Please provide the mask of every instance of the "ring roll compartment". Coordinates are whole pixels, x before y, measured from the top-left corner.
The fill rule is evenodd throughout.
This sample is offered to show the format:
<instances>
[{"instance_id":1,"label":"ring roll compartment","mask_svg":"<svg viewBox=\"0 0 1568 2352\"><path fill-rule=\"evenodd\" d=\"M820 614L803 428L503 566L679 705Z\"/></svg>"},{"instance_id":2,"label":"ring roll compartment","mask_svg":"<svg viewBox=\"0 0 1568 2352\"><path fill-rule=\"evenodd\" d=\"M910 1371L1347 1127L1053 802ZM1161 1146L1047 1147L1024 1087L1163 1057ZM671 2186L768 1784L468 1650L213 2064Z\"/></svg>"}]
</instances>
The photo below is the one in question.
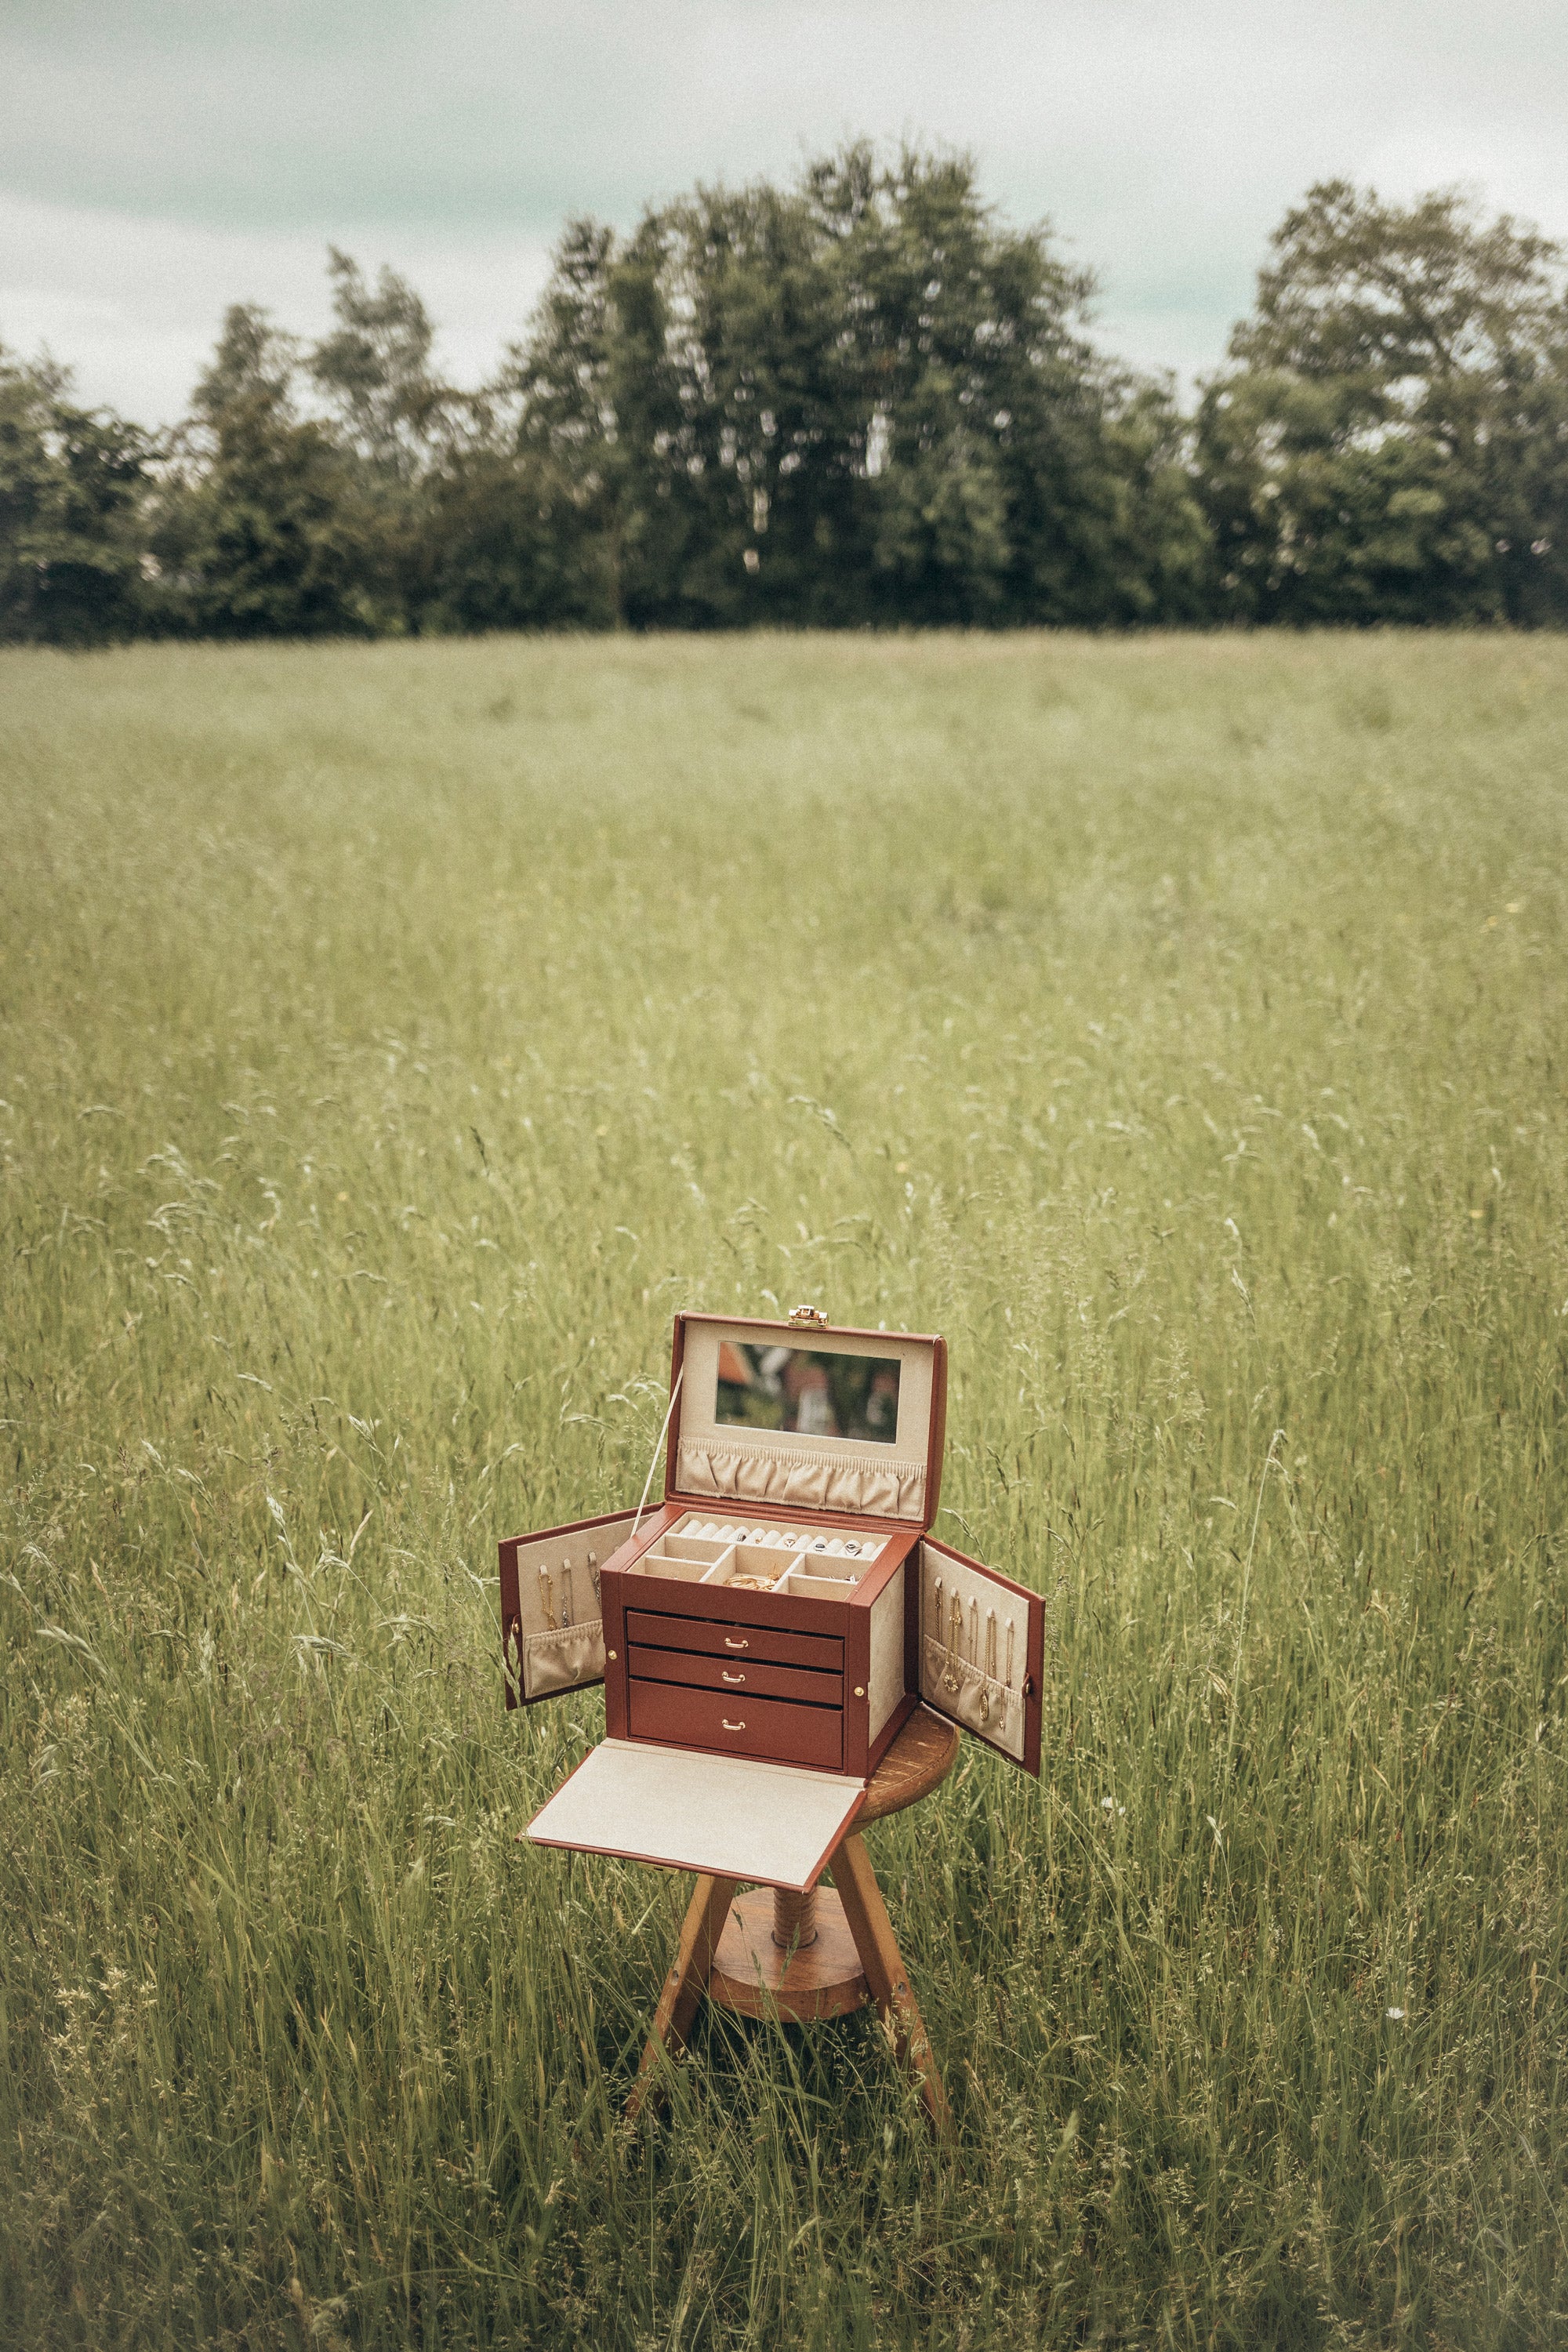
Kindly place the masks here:
<instances>
[{"instance_id":1,"label":"ring roll compartment","mask_svg":"<svg viewBox=\"0 0 1568 2352\"><path fill-rule=\"evenodd\" d=\"M739 1546L854 1560L857 1571L875 1559L886 1540L862 1530L843 1535L819 1526L807 1528L756 1522L688 1512L663 1540L675 1543L704 1541L732 1542Z\"/></svg>"}]
</instances>

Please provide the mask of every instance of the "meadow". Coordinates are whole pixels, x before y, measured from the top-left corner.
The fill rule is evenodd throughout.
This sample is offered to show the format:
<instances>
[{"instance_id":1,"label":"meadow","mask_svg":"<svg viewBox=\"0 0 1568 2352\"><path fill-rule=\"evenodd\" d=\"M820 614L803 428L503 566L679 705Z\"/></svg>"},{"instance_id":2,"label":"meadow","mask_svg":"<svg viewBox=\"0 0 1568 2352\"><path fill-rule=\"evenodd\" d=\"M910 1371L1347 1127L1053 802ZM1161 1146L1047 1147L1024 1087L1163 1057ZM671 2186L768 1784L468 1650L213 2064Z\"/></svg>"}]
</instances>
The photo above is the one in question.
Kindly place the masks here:
<instances>
[{"instance_id":1,"label":"meadow","mask_svg":"<svg viewBox=\"0 0 1568 2352\"><path fill-rule=\"evenodd\" d=\"M0 2342L19 2347L852 2347L1547 2346L1568 2341L1568 649L1560 638L1368 636L621 639L0 656ZM1047 1596L1045 1771L1037 1786L973 1745L935 1800L868 1833L957 2115L956 2146L935 2147L869 2014L810 2032L709 2021L657 2121L620 2116L687 1885L668 1874L529 1849L514 1833L603 1724L598 1694L506 1716L498 1659L497 1538L636 1501L661 1419L676 1307L773 1311L801 1298L847 1321L944 1332L953 1369L942 1533Z\"/></svg>"}]
</instances>

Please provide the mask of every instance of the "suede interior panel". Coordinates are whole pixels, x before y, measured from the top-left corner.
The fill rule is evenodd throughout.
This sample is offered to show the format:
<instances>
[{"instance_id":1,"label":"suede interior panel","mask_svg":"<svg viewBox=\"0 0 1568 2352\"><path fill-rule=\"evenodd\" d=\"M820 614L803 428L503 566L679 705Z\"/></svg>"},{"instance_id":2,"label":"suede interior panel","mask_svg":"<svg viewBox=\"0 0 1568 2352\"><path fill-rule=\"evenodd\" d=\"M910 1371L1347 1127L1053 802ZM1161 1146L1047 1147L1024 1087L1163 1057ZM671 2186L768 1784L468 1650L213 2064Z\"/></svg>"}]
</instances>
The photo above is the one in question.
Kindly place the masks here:
<instances>
[{"instance_id":1,"label":"suede interior panel","mask_svg":"<svg viewBox=\"0 0 1568 2352\"><path fill-rule=\"evenodd\" d=\"M900 1335L878 1333L852 1339L807 1328L787 1331L737 1320L731 1324L691 1323L686 1332L676 1464L680 1490L776 1505L906 1520L924 1518L934 1356L931 1343ZM894 1442L887 1446L722 1423L715 1417L720 1346L729 1343L793 1346L815 1352L889 1358L900 1366L899 1411Z\"/></svg>"},{"instance_id":2,"label":"suede interior panel","mask_svg":"<svg viewBox=\"0 0 1568 2352\"><path fill-rule=\"evenodd\" d=\"M682 1439L676 1460L680 1490L789 1507L835 1510L854 1516L917 1519L923 1517L926 1478L925 1464L891 1461L886 1455L840 1451L831 1461L805 1446L762 1446L754 1441L774 1433L725 1432L721 1440Z\"/></svg>"},{"instance_id":3,"label":"suede interior panel","mask_svg":"<svg viewBox=\"0 0 1568 2352\"><path fill-rule=\"evenodd\" d=\"M868 1738L874 1741L905 1694L905 1579L914 1570L911 1563L900 1567L871 1606L869 1630Z\"/></svg>"},{"instance_id":4,"label":"suede interior panel","mask_svg":"<svg viewBox=\"0 0 1568 2352\"><path fill-rule=\"evenodd\" d=\"M1027 1670L1028 1611L987 1577L921 1544L920 1548L921 1601L921 1694L931 1709L975 1732L1021 1762L1024 1759L1026 1728L1023 1685Z\"/></svg>"},{"instance_id":5,"label":"suede interior panel","mask_svg":"<svg viewBox=\"0 0 1568 2352\"><path fill-rule=\"evenodd\" d=\"M636 1515L630 1512L600 1525L524 1540L518 1551L519 1627L512 1671L525 1698L531 1699L601 1680L605 1670L604 1638L596 1572L629 1537Z\"/></svg>"},{"instance_id":6,"label":"suede interior panel","mask_svg":"<svg viewBox=\"0 0 1568 2352\"><path fill-rule=\"evenodd\" d=\"M585 1759L528 1825L531 1841L801 1891L811 1886L861 1803L865 1784L837 1775L745 1759L606 1739Z\"/></svg>"}]
</instances>

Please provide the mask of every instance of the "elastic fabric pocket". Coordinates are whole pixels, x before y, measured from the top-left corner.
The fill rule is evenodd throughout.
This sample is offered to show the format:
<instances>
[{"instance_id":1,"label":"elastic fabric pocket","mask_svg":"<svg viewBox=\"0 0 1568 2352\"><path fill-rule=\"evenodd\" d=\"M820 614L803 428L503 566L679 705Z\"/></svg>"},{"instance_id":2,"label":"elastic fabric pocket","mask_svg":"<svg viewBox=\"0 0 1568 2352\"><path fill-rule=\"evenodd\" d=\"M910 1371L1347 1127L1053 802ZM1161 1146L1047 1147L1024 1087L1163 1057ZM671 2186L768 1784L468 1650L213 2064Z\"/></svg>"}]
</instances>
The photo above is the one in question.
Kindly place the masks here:
<instances>
[{"instance_id":1,"label":"elastic fabric pocket","mask_svg":"<svg viewBox=\"0 0 1568 2352\"><path fill-rule=\"evenodd\" d=\"M799 1507L826 1508L851 1514L917 1517L924 1507L925 1465L905 1461L889 1463L860 1456L831 1462L797 1449L730 1446L687 1439L679 1449L679 1475L682 1490Z\"/></svg>"},{"instance_id":2,"label":"elastic fabric pocket","mask_svg":"<svg viewBox=\"0 0 1568 2352\"><path fill-rule=\"evenodd\" d=\"M522 1644L523 1696L530 1700L604 1678L605 1640L602 1620L593 1620L528 1635Z\"/></svg>"}]
</instances>

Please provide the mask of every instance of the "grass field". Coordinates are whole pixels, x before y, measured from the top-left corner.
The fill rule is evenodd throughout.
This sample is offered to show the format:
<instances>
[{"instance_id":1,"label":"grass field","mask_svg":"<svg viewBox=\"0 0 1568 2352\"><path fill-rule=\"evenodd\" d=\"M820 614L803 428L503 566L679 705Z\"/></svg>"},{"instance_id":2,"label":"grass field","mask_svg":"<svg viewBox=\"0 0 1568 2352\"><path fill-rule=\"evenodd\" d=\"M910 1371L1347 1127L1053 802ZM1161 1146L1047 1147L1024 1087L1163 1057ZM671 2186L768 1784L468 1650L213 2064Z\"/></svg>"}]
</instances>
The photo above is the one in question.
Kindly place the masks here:
<instances>
[{"instance_id":1,"label":"grass field","mask_svg":"<svg viewBox=\"0 0 1568 2352\"><path fill-rule=\"evenodd\" d=\"M1560 640L1361 639L514 642L0 659L5 1686L0 1758L0 2339L7 2346L1048 2347L1548 2346L1568 2342L1568 650ZM974 1747L937 1800L869 1833L960 2124L940 2154L868 2018L801 2034L710 2023L656 2127L618 2120L684 1885L518 1846L512 1834L603 1722L596 1694L506 1717L497 1655L496 1538L635 1500L658 1426L676 1306L773 1310L805 1297L847 1320L944 1331L952 1349L944 1534L1048 1596L1046 1771L1038 1787Z\"/></svg>"}]
</instances>

